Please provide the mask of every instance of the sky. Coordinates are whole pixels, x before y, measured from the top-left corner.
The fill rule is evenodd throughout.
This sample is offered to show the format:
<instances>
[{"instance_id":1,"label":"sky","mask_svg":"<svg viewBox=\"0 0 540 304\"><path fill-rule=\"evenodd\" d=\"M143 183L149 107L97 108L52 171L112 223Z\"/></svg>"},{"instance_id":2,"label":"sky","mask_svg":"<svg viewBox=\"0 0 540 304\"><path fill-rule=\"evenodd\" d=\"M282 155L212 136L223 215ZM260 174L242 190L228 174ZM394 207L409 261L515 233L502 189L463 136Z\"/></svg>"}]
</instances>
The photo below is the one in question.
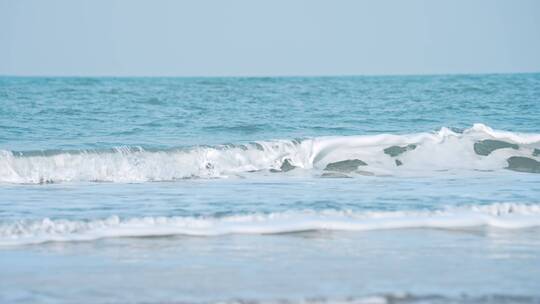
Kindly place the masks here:
<instances>
[{"instance_id":1,"label":"sky","mask_svg":"<svg viewBox=\"0 0 540 304\"><path fill-rule=\"evenodd\" d=\"M0 75L91 76L266 76L428 74L540 72L540 0L366 0L274 0L270 1L248 0L152 0L0 0Z\"/></svg>"}]
</instances>

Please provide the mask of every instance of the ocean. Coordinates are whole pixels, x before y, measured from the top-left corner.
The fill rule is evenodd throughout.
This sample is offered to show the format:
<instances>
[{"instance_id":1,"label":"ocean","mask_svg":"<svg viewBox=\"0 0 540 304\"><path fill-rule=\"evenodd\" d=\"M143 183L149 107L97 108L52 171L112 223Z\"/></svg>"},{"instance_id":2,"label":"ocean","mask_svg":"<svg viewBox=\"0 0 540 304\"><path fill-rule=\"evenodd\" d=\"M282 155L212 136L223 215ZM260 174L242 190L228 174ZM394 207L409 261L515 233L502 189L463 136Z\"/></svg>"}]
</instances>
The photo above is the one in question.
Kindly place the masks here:
<instances>
[{"instance_id":1,"label":"ocean","mask_svg":"<svg viewBox=\"0 0 540 304\"><path fill-rule=\"evenodd\" d=\"M316 77L160 78L0 77L0 303L267 303L540 303L540 74L495 74L479 75Z\"/></svg>"}]
</instances>

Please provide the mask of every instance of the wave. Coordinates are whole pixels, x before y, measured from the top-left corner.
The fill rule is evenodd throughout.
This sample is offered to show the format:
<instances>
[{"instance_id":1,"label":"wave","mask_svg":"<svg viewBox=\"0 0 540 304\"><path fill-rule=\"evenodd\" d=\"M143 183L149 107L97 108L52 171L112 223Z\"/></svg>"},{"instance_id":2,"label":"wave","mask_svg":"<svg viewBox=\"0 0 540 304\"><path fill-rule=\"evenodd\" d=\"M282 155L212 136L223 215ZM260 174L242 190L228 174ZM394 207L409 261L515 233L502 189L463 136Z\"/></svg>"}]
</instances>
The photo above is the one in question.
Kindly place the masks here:
<instances>
[{"instance_id":1,"label":"wave","mask_svg":"<svg viewBox=\"0 0 540 304\"><path fill-rule=\"evenodd\" d=\"M496 203L498 204L451 207L436 210L369 212L335 211L303 211L262 214L239 215L223 217L158 217L122 218L114 216L103 219L81 221L62 219L20 220L15 222L0 224L0 246L32 244L54 241L86 241L104 238L123 237L142 237L180 235L193 236L216 236L232 234L275 234L325 230L332 231L361 231L418 228L454 229L483 226L504 229L520 229L540 226L540 204Z\"/></svg>"},{"instance_id":2,"label":"wave","mask_svg":"<svg viewBox=\"0 0 540 304\"><path fill-rule=\"evenodd\" d=\"M0 151L0 183L30 184L37 183L72 182L125 182L170 181L189 178L207 178L246 177L253 173L264 174L285 173L289 175L310 173L322 177L348 177L360 175L384 175L407 174L418 172L439 172L447 170L481 170L485 171L505 169L540 174L540 134L524 134L494 130L482 124L476 124L470 128L462 131L443 128L436 132L401 135L384 134L359 136L322 137L299 140L284 140L262 141L238 145L200 146L183 149L150 150L136 147L126 147L104 150L92 150Z\"/></svg>"}]
</instances>

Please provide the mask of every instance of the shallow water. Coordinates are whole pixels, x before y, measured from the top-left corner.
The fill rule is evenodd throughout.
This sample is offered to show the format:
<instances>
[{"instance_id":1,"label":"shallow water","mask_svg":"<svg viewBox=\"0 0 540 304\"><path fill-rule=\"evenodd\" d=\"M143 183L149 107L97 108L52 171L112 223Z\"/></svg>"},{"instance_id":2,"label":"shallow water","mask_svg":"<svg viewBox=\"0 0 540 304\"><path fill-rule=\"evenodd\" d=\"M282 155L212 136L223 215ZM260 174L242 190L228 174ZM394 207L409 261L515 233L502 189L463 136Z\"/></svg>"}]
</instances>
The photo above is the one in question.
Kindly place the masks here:
<instances>
[{"instance_id":1,"label":"shallow water","mask_svg":"<svg viewBox=\"0 0 540 304\"><path fill-rule=\"evenodd\" d=\"M0 78L0 301L9 303L46 302L55 303L242 302L467 303L540 303L540 199L540 74L513 75L286 78Z\"/></svg>"},{"instance_id":2,"label":"shallow water","mask_svg":"<svg viewBox=\"0 0 540 304\"><path fill-rule=\"evenodd\" d=\"M155 302L166 301L209 302L239 299L261 301L274 301L281 299L295 302L307 298L346 299L353 295L357 297L391 294L399 295L408 294L427 296L435 295L451 299L460 297L464 293L473 298L499 294L509 297L527 296L537 301L540 297L537 286L540 279L540 272L536 266L540 263L538 229L528 230L517 233L497 229L423 230L407 230L360 232L307 232L295 234L263 235L230 235L219 237L174 237L131 239L106 239L93 242L45 244L37 247L12 248L2 252L2 273L10 279L3 282L5 299L22 301L32 299L72 302L107 302L117 298L124 302Z\"/></svg>"}]
</instances>

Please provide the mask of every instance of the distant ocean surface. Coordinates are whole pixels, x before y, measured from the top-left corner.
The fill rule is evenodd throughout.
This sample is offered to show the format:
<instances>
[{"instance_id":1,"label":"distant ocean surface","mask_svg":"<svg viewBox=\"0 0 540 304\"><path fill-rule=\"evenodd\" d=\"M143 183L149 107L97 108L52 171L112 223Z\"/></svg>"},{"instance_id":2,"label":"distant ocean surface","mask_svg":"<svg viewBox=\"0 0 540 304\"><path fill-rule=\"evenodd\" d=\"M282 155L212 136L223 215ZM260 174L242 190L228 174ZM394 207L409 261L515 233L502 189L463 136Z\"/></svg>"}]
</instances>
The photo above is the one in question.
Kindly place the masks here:
<instances>
[{"instance_id":1,"label":"distant ocean surface","mask_svg":"<svg viewBox=\"0 0 540 304\"><path fill-rule=\"evenodd\" d=\"M439 303L540 303L540 74L493 75L340 77L225 78L54 78L0 77L0 303Z\"/></svg>"}]
</instances>

